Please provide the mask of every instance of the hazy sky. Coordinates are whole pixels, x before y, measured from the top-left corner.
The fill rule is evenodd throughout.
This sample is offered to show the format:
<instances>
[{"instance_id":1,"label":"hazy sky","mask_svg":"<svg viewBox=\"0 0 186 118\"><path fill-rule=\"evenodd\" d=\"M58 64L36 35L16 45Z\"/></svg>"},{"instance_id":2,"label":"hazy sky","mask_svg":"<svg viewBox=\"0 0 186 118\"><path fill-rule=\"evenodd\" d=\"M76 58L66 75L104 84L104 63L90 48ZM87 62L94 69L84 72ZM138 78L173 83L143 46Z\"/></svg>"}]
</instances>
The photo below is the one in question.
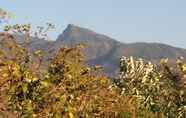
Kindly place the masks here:
<instances>
[{"instance_id":1,"label":"hazy sky","mask_svg":"<svg viewBox=\"0 0 186 118\"><path fill-rule=\"evenodd\" d=\"M0 8L7 10L14 13L17 17L10 22L15 23L25 23L29 22L35 25L43 24L46 22L51 22L57 24L57 33L61 33L68 23L79 25L83 27L89 28L97 32L102 33L114 38L123 42L160 42L186 48L186 0L0 0Z\"/></svg>"}]
</instances>

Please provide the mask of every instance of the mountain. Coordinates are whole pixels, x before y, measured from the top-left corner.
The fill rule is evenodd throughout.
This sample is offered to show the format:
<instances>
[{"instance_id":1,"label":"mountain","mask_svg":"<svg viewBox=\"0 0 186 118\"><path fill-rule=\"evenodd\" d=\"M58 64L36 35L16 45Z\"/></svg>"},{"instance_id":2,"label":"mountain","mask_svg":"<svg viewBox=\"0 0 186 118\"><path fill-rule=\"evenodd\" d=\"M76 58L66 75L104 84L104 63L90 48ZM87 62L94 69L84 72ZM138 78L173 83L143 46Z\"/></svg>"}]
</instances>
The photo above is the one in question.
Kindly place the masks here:
<instances>
[{"instance_id":1,"label":"mountain","mask_svg":"<svg viewBox=\"0 0 186 118\"><path fill-rule=\"evenodd\" d=\"M97 33L91 30L70 24L67 27L64 31L57 39L55 43L55 47L60 47L60 45L72 46L76 44L82 43L87 45L87 49L85 51L87 59L87 62L92 65L97 64L102 65L107 73L111 73L116 72L117 69L118 71L119 63L119 58L122 56L132 56L146 59L155 62L159 61L162 58L168 58L175 61L176 58L180 56L186 57L186 50L184 49L178 48L164 44L156 43L131 43L129 44L120 42L107 36L100 34Z\"/></svg>"},{"instance_id":2,"label":"mountain","mask_svg":"<svg viewBox=\"0 0 186 118\"><path fill-rule=\"evenodd\" d=\"M109 53L114 49L115 45L119 44L119 42L108 37L103 35L100 35L88 29L82 28L79 27L71 24L67 26L67 27L64 31L58 38L56 41L56 47L57 47L62 44L63 45L69 46L73 46L80 43L86 44L87 48L86 52L87 58L88 60L93 59L95 59L101 56L105 55Z\"/></svg>"},{"instance_id":3,"label":"mountain","mask_svg":"<svg viewBox=\"0 0 186 118\"><path fill-rule=\"evenodd\" d=\"M62 46L67 46L71 47L77 44L81 43L86 44L87 48L85 49L86 59L88 64L93 65L101 65L103 66L106 73L110 75L116 73L119 68L119 58L122 56L132 56L145 59L153 62L156 63L162 58L168 58L173 62L175 62L176 58L182 56L186 58L186 50L184 49L171 46L165 44L155 43L123 43L116 40L105 35L97 33L91 30L70 24L69 24L65 30L58 37L56 41L49 41L42 39L31 37L31 50L34 50L41 49L47 52L51 49L53 49L57 50ZM49 53L46 57L52 57L53 53ZM23 37L20 36L19 39L20 42L23 41ZM0 38L2 37L0 34Z\"/></svg>"}]
</instances>

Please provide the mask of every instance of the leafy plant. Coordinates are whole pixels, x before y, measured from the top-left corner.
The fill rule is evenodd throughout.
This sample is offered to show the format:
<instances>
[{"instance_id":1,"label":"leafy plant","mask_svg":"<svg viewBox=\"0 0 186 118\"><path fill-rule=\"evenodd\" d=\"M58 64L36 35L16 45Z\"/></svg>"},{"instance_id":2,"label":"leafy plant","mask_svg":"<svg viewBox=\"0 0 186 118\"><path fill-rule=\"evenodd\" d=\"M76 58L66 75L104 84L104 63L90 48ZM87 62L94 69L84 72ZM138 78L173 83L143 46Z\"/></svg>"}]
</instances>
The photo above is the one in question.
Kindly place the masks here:
<instances>
[{"instance_id":1,"label":"leafy plant","mask_svg":"<svg viewBox=\"0 0 186 118\"><path fill-rule=\"evenodd\" d=\"M0 70L1 80L0 87L3 94L0 98L5 103L1 107L6 109L2 112L9 116L28 118L31 117L43 117L54 118L68 117L72 118L77 117L121 117L135 115L134 111L135 107L133 102L128 102L131 98L127 96L121 96L119 87L113 86L112 81L107 78L99 73L101 67L99 66L91 67L85 64L84 57L82 53L84 46L82 45L78 45L72 48L68 48L62 47L56 54L49 62L45 62L44 56L44 52L41 50L34 51L30 49L30 25L16 25L12 26L8 26L5 28L5 32L1 34L1 43ZM13 33L20 33L24 35L24 43L19 43L14 35L10 34Z\"/></svg>"},{"instance_id":2,"label":"leafy plant","mask_svg":"<svg viewBox=\"0 0 186 118\"><path fill-rule=\"evenodd\" d=\"M137 98L138 108L140 109L144 109L144 108L155 113L159 114L163 113L166 117L172 118L173 117L184 118L186 114L184 108L186 104L186 99L185 95L186 95L185 87L183 83L184 78L184 68L185 64L180 60L178 60L178 67L177 69L173 69L169 67L167 63L169 59L162 59L160 63L160 69L156 66L149 62L145 62L141 59L136 59L136 61L133 57L127 58L122 56L120 65L121 67L121 79L119 82L120 87L123 88L123 94L127 95L131 95Z\"/></svg>"}]
</instances>

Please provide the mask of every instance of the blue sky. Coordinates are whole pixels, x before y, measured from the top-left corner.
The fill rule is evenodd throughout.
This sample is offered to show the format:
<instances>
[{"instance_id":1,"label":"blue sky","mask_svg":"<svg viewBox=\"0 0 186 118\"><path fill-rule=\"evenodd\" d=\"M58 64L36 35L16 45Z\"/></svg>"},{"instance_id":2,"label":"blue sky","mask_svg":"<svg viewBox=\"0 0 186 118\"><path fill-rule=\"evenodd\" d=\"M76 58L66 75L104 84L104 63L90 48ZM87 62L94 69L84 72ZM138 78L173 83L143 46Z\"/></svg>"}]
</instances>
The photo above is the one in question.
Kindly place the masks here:
<instances>
[{"instance_id":1,"label":"blue sky","mask_svg":"<svg viewBox=\"0 0 186 118\"><path fill-rule=\"evenodd\" d=\"M186 48L186 0L0 0L0 7L13 13L16 15L16 18L11 20L11 23L31 23L34 25L41 25L47 22L51 22L57 25L57 29L56 33L52 33L52 37L56 37L62 30L66 28L67 24L75 24L84 27L89 28L97 32L105 34L118 40L124 42L159 42L168 44L180 47Z\"/></svg>"}]
</instances>

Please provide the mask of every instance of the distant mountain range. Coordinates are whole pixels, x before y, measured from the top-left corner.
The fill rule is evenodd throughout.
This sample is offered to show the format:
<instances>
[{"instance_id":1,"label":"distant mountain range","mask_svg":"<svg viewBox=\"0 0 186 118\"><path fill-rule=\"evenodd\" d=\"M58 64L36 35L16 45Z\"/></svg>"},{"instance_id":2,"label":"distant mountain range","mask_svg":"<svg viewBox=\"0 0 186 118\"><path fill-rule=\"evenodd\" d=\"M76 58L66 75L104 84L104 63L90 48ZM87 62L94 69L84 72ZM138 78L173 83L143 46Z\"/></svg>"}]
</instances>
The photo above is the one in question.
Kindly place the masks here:
<instances>
[{"instance_id":1,"label":"distant mountain range","mask_svg":"<svg viewBox=\"0 0 186 118\"><path fill-rule=\"evenodd\" d=\"M132 56L142 58L156 63L157 62L162 58L169 58L169 60L174 61L175 61L177 57L182 56L186 58L186 50L184 49L171 46L165 44L155 43L123 43L104 35L100 34L97 33L88 29L77 26L70 24L69 24L62 34L60 34L56 40L57 41L49 41L38 39L40 40L33 40L32 47L34 49L40 49L47 50L52 47L56 49L59 49L60 47L65 45L71 47L75 45L76 44L82 43L87 45L87 47L85 51L87 63L93 65L98 64L103 66L105 70L106 73L113 74L118 70L119 66L119 58L122 56Z\"/></svg>"}]
</instances>

